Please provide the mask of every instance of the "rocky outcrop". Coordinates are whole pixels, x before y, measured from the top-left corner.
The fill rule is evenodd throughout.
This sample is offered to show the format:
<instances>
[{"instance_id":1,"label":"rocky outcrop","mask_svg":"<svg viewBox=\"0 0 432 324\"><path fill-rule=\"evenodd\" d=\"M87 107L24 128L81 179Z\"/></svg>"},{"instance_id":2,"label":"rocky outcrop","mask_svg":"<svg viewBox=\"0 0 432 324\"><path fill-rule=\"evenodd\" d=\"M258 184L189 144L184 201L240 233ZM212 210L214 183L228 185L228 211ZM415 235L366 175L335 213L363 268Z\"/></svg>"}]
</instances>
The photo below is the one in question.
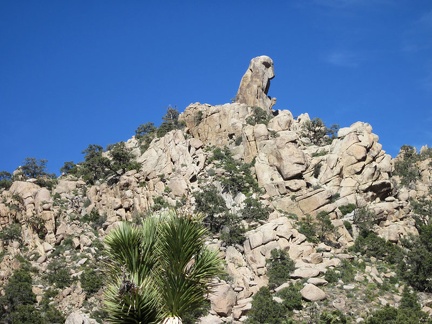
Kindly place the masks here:
<instances>
[{"instance_id":1,"label":"rocky outcrop","mask_svg":"<svg viewBox=\"0 0 432 324\"><path fill-rule=\"evenodd\" d=\"M23 246L29 251L26 256L43 273L49 273L49 265L60 257L66 266L74 265L70 272L77 281L59 292L55 299L61 309L69 315L67 323L93 323L82 311L88 300L79 280L88 263L100 264L100 242L109 230L120 220L132 220L136 222L150 211L168 206L181 206L194 210L194 194L202 184L212 183L220 191L231 213L237 215L246 198L245 193L233 194L223 191L220 180L224 172L218 162L208 159L214 147L229 149L235 160L247 163L261 190L250 195L272 211L268 220L241 222L247 230L243 244L227 245L220 240L219 233L208 239L210 246L218 250L225 261L229 279L217 279L209 297L211 304L211 314L202 319L202 323L239 322L245 320L255 293L268 283L268 264L273 248L286 251L295 264L295 269L277 291L293 284L305 283L301 295L307 303L326 299L337 309L346 312L350 302L344 298L334 295L325 277L327 271L336 271L352 255L346 254L346 248L353 245L356 233L355 226L349 232L347 223L353 224L354 212L343 216L342 207L351 204L356 207L365 207L376 216L373 230L382 237L397 244L401 238L417 233L410 212L409 200L414 197L427 195L432 175L428 160L418 162L420 181L412 188L397 188L392 158L386 154L369 124L358 122L340 129L336 137L325 144L315 145L303 134L303 127L310 119L307 113L294 118L289 110L272 110L274 102L268 95L270 81L274 76L273 63L269 57L263 56L252 60L248 70L242 79L235 103L215 106L197 103L189 105L179 118L186 128L171 131L159 138L154 138L145 151L141 153L139 140L132 138L126 144L140 166L140 170L132 170L118 176L118 182L99 181L91 186L71 176L60 177L51 190L29 181L14 181L9 190L0 191L0 226L4 228L17 221L22 227L22 241L0 242L0 252L7 254L0 262L0 279L4 284L19 265L15 257ZM321 211L329 214L333 228L327 244L308 242L306 236L299 232L298 221L306 218L312 222ZM367 265L365 273L357 274L354 283L337 282L341 289L348 291L359 288L368 283L380 285L394 274L390 272L379 273L377 265ZM255 105L269 111L268 119L251 122L256 112ZM34 285L33 289L40 302L47 287ZM386 297L379 302L397 305L398 295ZM100 301L101 291L92 301L94 306ZM101 216L95 226L94 215Z\"/></svg>"},{"instance_id":2,"label":"rocky outcrop","mask_svg":"<svg viewBox=\"0 0 432 324\"><path fill-rule=\"evenodd\" d=\"M270 86L270 80L275 78L273 60L267 56L260 56L252 59L247 70L242 79L235 99L236 102L245 104L252 107L256 106L264 109L270 111L275 103L276 99L268 97L268 93Z\"/></svg>"}]
</instances>

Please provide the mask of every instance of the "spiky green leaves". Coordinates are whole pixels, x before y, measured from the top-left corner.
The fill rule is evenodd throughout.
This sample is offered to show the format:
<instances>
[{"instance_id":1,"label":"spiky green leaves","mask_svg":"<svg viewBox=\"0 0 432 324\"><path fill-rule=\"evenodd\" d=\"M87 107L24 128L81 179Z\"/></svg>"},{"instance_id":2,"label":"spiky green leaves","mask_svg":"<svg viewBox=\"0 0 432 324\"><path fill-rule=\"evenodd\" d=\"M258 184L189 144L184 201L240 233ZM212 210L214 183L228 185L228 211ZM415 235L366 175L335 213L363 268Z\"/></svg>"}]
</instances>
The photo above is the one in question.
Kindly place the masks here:
<instances>
[{"instance_id":1,"label":"spiky green leaves","mask_svg":"<svg viewBox=\"0 0 432 324\"><path fill-rule=\"evenodd\" d=\"M206 248L205 243L207 231L199 218L181 216L173 212L160 216L147 217L141 226L134 226L125 222L110 232L105 241L107 246L110 285L105 295L109 320L114 323L155 323L167 318L181 317L203 302L210 280L221 271L221 262L216 251L212 251Z\"/></svg>"}]
</instances>

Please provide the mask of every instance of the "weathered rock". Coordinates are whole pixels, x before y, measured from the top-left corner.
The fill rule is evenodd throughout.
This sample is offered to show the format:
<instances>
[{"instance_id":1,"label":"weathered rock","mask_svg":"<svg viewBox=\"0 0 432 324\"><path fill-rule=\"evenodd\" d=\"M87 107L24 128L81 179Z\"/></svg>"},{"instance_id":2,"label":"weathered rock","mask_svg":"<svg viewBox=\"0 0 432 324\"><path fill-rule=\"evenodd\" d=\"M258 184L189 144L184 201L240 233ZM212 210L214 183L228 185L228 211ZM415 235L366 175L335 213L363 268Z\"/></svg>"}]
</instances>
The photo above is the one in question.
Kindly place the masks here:
<instances>
[{"instance_id":1,"label":"weathered rock","mask_svg":"<svg viewBox=\"0 0 432 324\"><path fill-rule=\"evenodd\" d=\"M67 318L65 322L65 324L93 324L98 322L94 321L96 320L90 319L85 315L77 311L76 312L72 312Z\"/></svg>"},{"instance_id":2,"label":"weathered rock","mask_svg":"<svg viewBox=\"0 0 432 324\"><path fill-rule=\"evenodd\" d=\"M309 301L317 301L325 299L327 297L325 292L319 288L312 284L306 284L300 291L301 294L303 298Z\"/></svg>"},{"instance_id":3,"label":"weathered rock","mask_svg":"<svg viewBox=\"0 0 432 324\"><path fill-rule=\"evenodd\" d=\"M254 106L262 108L269 111L275 103L275 98L268 97L268 93L270 85L270 80L274 78L274 67L272 59L267 56L260 56L252 59L247 70L242 79L235 99L236 102L246 104L252 107Z\"/></svg>"},{"instance_id":4,"label":"weathered rock","mask_svg":"<svg viewBox=\"0 0 432 324\"><path fill-rule=\"evenodd\" d=\"M236 294L233 290L230 285L226 284L221 284L216 286L209 296L210 302L211 300L212 310L221 316L227 316L231 314L232 309L235 304L236 300Z\"/></svg>"}]
</instances>

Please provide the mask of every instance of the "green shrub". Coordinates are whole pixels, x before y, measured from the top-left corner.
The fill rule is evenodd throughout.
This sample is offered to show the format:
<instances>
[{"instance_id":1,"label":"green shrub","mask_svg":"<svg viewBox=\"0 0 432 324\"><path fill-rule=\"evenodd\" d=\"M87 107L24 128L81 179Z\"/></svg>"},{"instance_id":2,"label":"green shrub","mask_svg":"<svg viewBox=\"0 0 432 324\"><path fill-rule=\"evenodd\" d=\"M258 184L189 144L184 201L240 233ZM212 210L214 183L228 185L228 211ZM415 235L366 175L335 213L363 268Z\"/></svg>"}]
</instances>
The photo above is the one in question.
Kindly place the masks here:
<instances>
[{"instance_id":1,"label":"green shrub","mask_svg":"<svg viewBox=\"0 0 432 324\"><path fill-rule=\"evenodd\" d=\"M355 252L361 253L363 255L370 257L375 257L379 259L387 262L391 264L396 264L401 262L403 258L403 252L400 247L380 237L373 232L361 231L354 244L351 249Z\"/></svg>"},{"instance_id":2,"label":"green shrub","mask_svg":"<svg viewBox=\"0 0 432 324\"><path fill-rule=\"evenodd\" d=\"M11 187L12 183L12 177L11 173L10 173L6 171L0 171L0 189L4 189L8 190Z\"/></svg>"},{"instance_id":3,"label":"green shrub","mask_svg":"<svg viewBox=\"0 0 432 324\"><path fill-rule=\"evenodd\" d=\"M303 308L302 301L302 296L300 292L302 286L300 284L298 285L291 285L288 287L281 289L276 295L284 300L283 301L282 305L286 308L285 309L290 312L294 310L300 310Z\"/></svg>"},{"instance_id":4,"label":"green shrub","mask_svg":"<svg viewBox=\"0 0 432 324\"><path fill-rule=\"evenodd\" d=\"M245 238L244 234L246 231L242 225L239 217L230 213L227 213L222 217L224 225L222 227L220 239L228 245L241 244L244 242Z\"/></svg>"},{"instance_id":5,"label":"green shrub","mask_svg":"<svg viewBox=\"0 0 432 324\"><path fill-rule=\"evenodd\" d=\"M353 219L353 223L358 227L360 232L368 232L372 229L373 225L377 223L378 219L374 212L365 207L362 207L357 209L356 208Z\"/></svg>"},{"instance_id":6,"label":"green shrub","mask_svg":"<svg viewBox=\"0 0 432 324\"><path fill-rule=\"evenodd\" d=\"M401 180L401 186L409 186L417 181L420 177L420 173L419 168L416 163L420 160L421 156L416 153L416 150L413 146L403 145L400 150L399 157L395 162L394 166L395 168L395 175L400 176Z\"/></svg>"},{"instance_id":7,"label":"green shrub","mask_svg":"<svg viewBox=\"0 0 432 324\"><path fill-rule=\"evenodd\" d=\"M348 205L339 206L339 209L343 216L344 216L350 213L356 209L357 208L355 204L346 204Z\"/></svg>"},{"instance_id":8,"label":"green shrub","mask_svg":"<svg viewBox=\"0 0 432 324\"><path fill-rule=\"evenodd\" d=\"M319 242L317 236L316 228L314 224L314 222L311 216L306 214L306 218L297 222L298 226L298 230L301 234L305 235L308 242L317 243Z\"/></svg>"},{"instance_id":9,"label":"green shrub","mask_svg":"<svg viewBox=\"0 0 432 324\"><path fill-rule=\"evenodd\" d=\"M162 196L158 196L153 199L153 203L154 203L152 208L154 211L158 211L163 209L169 207L169 205Z\"/></svg>"},{"instance_id":10,"label":"green shrub","mask_svg":"<svg viewBox=\"0 0 432 324\"><path fill-rule=\"evenodd\" d=\"M22 233L21 235L22 228L20 224L18 223L13 223L8 226L4 228L0 231L0 238L3 242L8 243L15 241L22 242Z\"/></svg>"},{"instance_id":11,"label":"green shrub","mask_svg":"<svg viewBox=\"0 0 432 324\"><path fill-rule=\"evenodd\" d=\"M254 162L248 163L243 163L234 159L229 149L226 146L223 150L219 148L215 148L209 162L214 162L218 166L224 169L224 173L220 176L219 180L224 190L235 195L239 192L246 194L249 194L255 192L259 192L259 187L255 177L252 175L251 168Z\"/></svg>"},{"instance_id":12,"label":"green shrub","mask_svg":"<svg viewBox=\"0 0 432 324\"><path fill-rule=\"evenodd\" d=\"M102 226L106 221L107 218L106 215L100 215L98 211L96 209L92 209L90 213L85 215L80 218L81 222L86 223L88 223L92 228L96 230L100 228L102 228Z\"/></svg>"},{"instance_id":13,"label":"green shrub","mask_svg":"<svg viewBox=\"0 0 432 324\"><path fill-rule=\"evenodd\" d=\"M330 283L337 283L341 277L340 272L335 270L336 269L328 269L325 274L324 277L324 279Z\"/></svg>"},{"instance_id":14,"label":"green shrub","mask_svg":"<svg viewBox=\"0 0 432 324\"><path fill-rule=\"evenodd\" d=\"M252 115L246 118L246 123L253 126L257 124L262 124L267 125L272 116L268 111L267 113L264 109L254 106L256 107L252 107Z\"/></svg>"},{"instance_id":15,"label":"green shrub","mask_svg":"<svg viewBox=\"0 0 432 324\"><path fill-rule=\"evenodd\" d=\"M400 263L400 272L402 276L411 286L420 291L432 292L432 239L431 241L432 233L432 223L418 227L419 232L419 236L413 236L409 239L403 241L404 246L407 250L404 260L405 261Z\"/></svg>"},{"instance_id":16,"label":"green shrub","mask_svg":"<svg viewBox=\"0 0 432 324\"><path fill-rule=\"evenodd\" d=\"M270 210L269 208L265 206L258 200L254 198L250 197L247 197L244 202L245 206L244 207L241 211L241 215L243 219L247 220L251 220L255 221L260 220L267 220L269 216Z\"/></svg>"},{"instance_id":17,"label":"green shrub","mask_svg":"<svg viewBox=\"0 0 432 324\"><path fill-rule=\"evenodd\" d=\"M166 114L162 117L163 121L159 128L157 130L157 135L158 137L162 137L166 134L172 130L176 129L180 129L184 127L183 123L179 121L179 117L180 113L177 109L172 107L168 107Z\"/></svg>"},{"instance_id":18,"label":"green shrub","mask_svg":"<svg viewBox=\"0 0 432 324\"><path fill-rule=\"evenodd\" d=\"M301 136L304 137L309 138L312 144L320 146L328 144L332 142L336 138L339 127L338 125L333 125L329 128L327 128L323 121L319 118L314 118L313 120L307 121L302 125Z\"/></svg>"},{"instance_id":19,"label":"green shrub","mask_svg":"<svg viewBox=\"0 0 432 324\"><path fill-rule=\"evenodd\" d=\"M326 311L325 311L320 314L319 320L319 324L343 324L348 323L348 321L345 315L339 310L334 310L330 312Z\"/></svg>"},{"instance_id":20,"label":"green shrub","mask_svg":"<svg viewBox=\"0 0 432 324\"><path fill-rule=\"evenodd\" d=\"M35 216L28 219L28 225L32 228L35 233L37 233L38 237L43 240L48 232L48 231L45 226L45 220L42 219L42 218Z\"/></svg>"},{"instance_id":21,"label":"green shrub","mask_svg":"<svg viewBox=\"0 0 432 324\"><path fill-rule=\"evenodd\" d=\"M225 222L225 216L229 211L226 205L225 201L218 191L215 185L211 184L202 188L202 190L194 193L193 195L195 199L195 208L197 212L205 215L204 222L211 232L215 233L219 232L222 226Z\"/></svg>"},{"instance_id":22,"label":"green shrub","mask_svg":"<svg viewBox=\"0 0 432 324\"><path fill-rule=\"evenodd\" d=\"M47 265L48 273L46 276L46 278L50 284L54 285L58 288L62 289L68 287L72 282L72 280L69 269L66 266L66 261L63 257L52 261Z\"/></svg>"},{"instance_id":23,"label":"green shrub","mask_svg":"<svg viewBox=\"0 0 432 324\"><path fill-rule=\"evenodd\" d=\"M32 290L32 279L28 269L21 268L15 271L4 288L4 295L0 297L0 319L2 323L44 323L39 313L35 307L36 297Z\"/></svg>"},{"instance_id":24,"label":"green shrub","mask_svg":"<svg viewBox=\"0 0 432 324\"><path fill-rule=\"evenodd\" d=\"M261 287L257 293L253 297L252 303L252 307L248 314L248 319L246 323L251 324L280 324L285 318L286 310L282 304L280 304L273 300L272 296L268 287Z\"/></svg>"},{"instance_id":25,"label":"green shrub","mask_svg":"<svg viewBox=\"0 0 432 324\"><path fill-rule=\"evenodd\" d=\"M157 129L154 125L154 124L150 122L150 123L143 124L139 126L135 132L135 138L139 141L141 154L142 153L144 153L148 148L152 140L156 137L156 133Z\"/></svg>"},{"instance_id":26,"label":"green shrub","mask_svg":"<svg viewBox=\"0 0 432 324\"><path fill-rule=\"evenodd\" d=\"M83 290L87 293L91 295L99 291L99 290L103 285L103 274L93 269L87 269L85 270L84 270L80 278L81 286Z\"/></svg>"},{"instance_id":27,"label":"green shrub","mask_svg":"<svg viewBox=\"0 0 432 324\"><path fill-rule=\"evenodd\" d=\"M298 231L304 235L305 235L308 241L313 243L317 243L323 241L329 242L330 236L334 231L334 227L327 212L319 212L314 220L310 215L306 215L306 218L298 222Z\"/></svg>"},{"instance_id":28,"label":"green shrub","mask_svg":"<svg viewBox=\"0 0 432 324\"><path fill-rule=\"evenodd\" d=\"M68 175L77 175L78 173L78 168L76 164L72 161L67 161L69 162L64 162L64 165L60 168L60 172L63 174Z\"/></svg>"},{"instance_id":29,"label":"green shrub","mask_svg":"<svg viewBox=\"0 0 432 324\"><path fill-rule=\"evenodd\" d=\"M271 256L267 263L267 275L269 279L268 285L270 289L276 288L289 280L292 272L294 271L295 267L294 261L292 261L287 252L282 250L274 249L271 252Z\"/></svg>"}]
</instances>

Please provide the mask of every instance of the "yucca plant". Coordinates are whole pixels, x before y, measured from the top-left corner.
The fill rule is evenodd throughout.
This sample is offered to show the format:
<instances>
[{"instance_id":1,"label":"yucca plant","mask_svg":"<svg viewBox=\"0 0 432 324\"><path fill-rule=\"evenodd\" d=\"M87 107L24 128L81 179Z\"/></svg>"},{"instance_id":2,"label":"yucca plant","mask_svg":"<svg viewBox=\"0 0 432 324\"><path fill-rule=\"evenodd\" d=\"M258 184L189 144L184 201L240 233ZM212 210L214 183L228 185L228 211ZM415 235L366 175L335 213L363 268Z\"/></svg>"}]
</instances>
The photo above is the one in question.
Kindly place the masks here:
<instances>
[{"instance_id":1,"label":"yucca plant","mask_svg":"<svg viewBox=\"0 0 432 324\"><path fill-rule=\"evenodd\" d=\"M195 308L202 304L209 289L210 280L221 273L221 260L216 251L212 251L205 247L205 243L208 233L202 222L202 217L180 215L172 211L164 215L154 216L146 218L140 226L135 226L128 223L122 223L108 234L105 240L107 247L108 260L107 265L107 279L109 283L105 295L105 301L110 323L180 323L183 316Z\"/></svg>"}]
</instances>

